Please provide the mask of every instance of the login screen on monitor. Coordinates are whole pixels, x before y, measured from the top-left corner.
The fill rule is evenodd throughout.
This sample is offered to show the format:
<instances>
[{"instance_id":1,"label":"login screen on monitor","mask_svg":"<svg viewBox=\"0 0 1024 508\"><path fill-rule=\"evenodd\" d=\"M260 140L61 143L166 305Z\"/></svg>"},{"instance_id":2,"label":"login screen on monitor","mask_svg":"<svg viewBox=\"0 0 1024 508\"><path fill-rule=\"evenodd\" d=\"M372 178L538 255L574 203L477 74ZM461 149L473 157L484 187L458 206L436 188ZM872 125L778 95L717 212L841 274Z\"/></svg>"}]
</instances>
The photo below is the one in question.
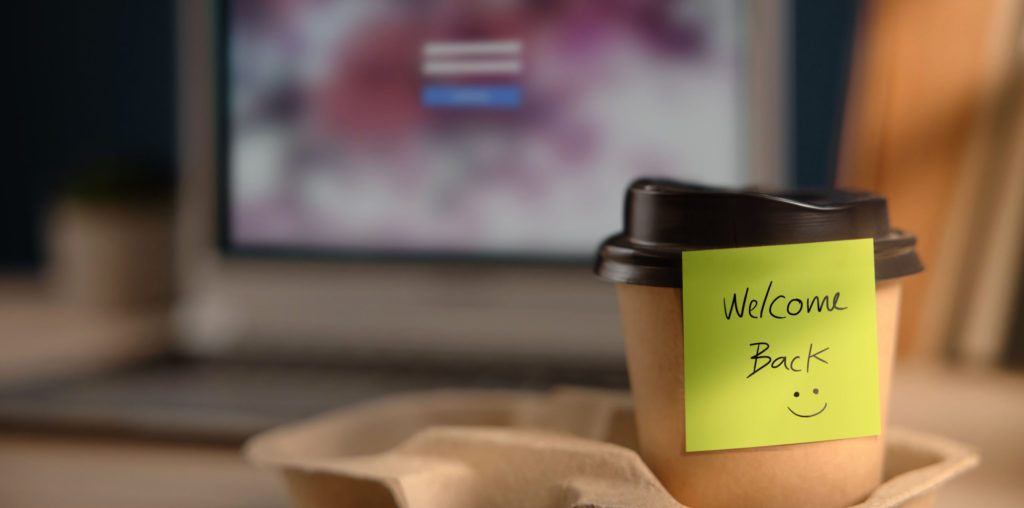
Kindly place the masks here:
<instances>
[{"instance_id":1,"label":"login screen on monitor","mask_svg":"<svg viewBox=\"0 0 1024 508\"><path fill-rule=\"evenodd\" d=\"M743 25L745 14L740 1L688 0L244 0L223 4L224 130L222 239L229 251L421 254L589 258L602 234L620 228L622 194L629 181L640 176L664 176L717 185L739 185L747 180Z\"/></svg>"}]
</instances>

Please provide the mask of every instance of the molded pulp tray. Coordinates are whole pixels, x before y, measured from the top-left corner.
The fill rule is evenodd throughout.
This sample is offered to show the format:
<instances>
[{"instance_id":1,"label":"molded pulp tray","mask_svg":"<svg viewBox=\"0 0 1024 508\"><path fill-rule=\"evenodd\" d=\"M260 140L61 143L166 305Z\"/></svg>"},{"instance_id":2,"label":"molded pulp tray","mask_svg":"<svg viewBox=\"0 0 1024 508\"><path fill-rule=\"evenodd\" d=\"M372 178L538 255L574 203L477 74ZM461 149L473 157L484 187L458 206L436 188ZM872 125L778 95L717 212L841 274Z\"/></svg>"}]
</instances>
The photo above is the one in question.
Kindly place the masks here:
<instances>
[{"instance_id":1,"label":"molded pulp tray","mask_svg":"<svg viewBox=\"0 0 1024 508\"><path fill-rule=\"evenodd\" d=\"M379 399L262 433L247 442L245 453L253 463L283 472L295 507L395 507L399 508L542 507L626 507L681 508L635 452L635 431L631 400L627 392L562 387L549 393L521 391L443 390L406 394ZM885 481L859 507L924 507L932 505L938 486L978 464L978 455L970 448L940 437L899 428L887 429Z\"/></svg>"}]
</instances>

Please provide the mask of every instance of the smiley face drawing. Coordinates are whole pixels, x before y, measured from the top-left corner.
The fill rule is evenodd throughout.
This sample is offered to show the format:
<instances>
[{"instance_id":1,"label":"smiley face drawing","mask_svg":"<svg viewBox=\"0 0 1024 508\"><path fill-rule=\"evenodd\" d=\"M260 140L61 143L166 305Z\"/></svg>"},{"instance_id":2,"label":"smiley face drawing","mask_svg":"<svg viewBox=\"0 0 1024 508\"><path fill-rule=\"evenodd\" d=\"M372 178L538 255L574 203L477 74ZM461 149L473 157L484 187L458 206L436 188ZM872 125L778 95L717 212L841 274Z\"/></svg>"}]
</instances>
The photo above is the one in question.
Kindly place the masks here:
<instances>
[{"instance_id":1,"label":"smiley face drawing","mask_svg":"<svg viewBox=\"0 0 1024 508\"><path fill-rule=\"evenodd\" d=\"M810 418L818 415L822 413L827 407L827 401L818 411L810 414L804 414L794 411L791 407L787 406L787 409L794 415L801 418ZM814 396L819 394L819 389L814 387L813 392ZM793 394L794 398L800 398L800 392L798 391Z\"/></svg>"}]
</instances>

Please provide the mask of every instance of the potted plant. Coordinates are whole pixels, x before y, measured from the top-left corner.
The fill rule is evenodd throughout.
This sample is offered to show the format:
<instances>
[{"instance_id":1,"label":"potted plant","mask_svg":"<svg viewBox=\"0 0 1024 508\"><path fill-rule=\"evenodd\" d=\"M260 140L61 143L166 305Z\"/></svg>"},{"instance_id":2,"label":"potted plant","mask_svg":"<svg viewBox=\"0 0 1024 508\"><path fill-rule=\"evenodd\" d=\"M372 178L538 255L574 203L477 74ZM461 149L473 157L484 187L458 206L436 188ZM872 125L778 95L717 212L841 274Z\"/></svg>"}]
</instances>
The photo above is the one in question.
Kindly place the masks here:
<instances>
[{"instance_id":1,"label":"potted plant","mask_svg":"<svg viewBox=\"0 0 1024 508\"><path fill-rule=\"evenodd\" d=\"M113 161L96 164L71 174L59 191L50 214L47 232L48 254L47 270L52 289L59 299L78 305L110 307L143 307L167 305L172 295L173 265L172 227L173 223L173 185L170 172L153 165L122 161Z\"/></svg>"}]
</instances>

